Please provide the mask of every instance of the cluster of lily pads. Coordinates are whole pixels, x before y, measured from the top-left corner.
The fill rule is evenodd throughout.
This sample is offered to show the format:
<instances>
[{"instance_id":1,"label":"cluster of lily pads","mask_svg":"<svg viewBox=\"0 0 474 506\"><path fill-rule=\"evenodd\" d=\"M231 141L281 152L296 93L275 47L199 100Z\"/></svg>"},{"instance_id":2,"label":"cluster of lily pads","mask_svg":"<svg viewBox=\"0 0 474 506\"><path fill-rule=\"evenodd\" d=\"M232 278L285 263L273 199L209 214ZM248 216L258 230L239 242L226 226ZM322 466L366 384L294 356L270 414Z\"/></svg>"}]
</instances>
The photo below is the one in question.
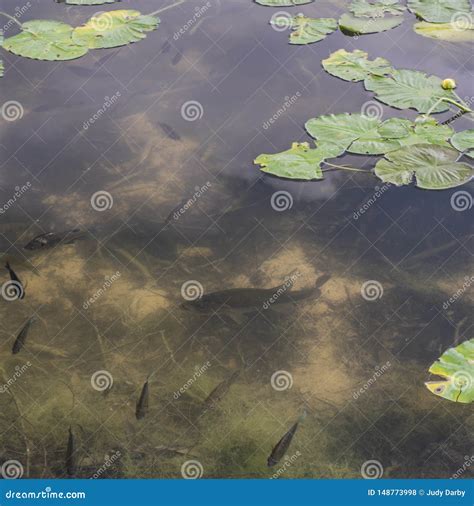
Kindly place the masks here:
<instances>
[{"instance_id":1,"label":"cluster of lily pads","mask_svg":"<svg viewBox=\"0 0 474 506\"><path fill-rule=\"evenodd\" d=\"M421 21L414 25L415 32L426 37L448 40L454 42L470 41L474 40L474 25L469 0L408 0L407 8L395 0L376 0L372 2L365 0L353 0L349 7L349 12L342 14L339 20L332 18L313 18L300 14L290 18L286 13L280 13L269 22L276 27L282 28L287 27L293 30L289 38L290 44L307 44L316 42L323 39L338 28L344 33L351 36L382 32L397 27L403 23L406 9L415 14ZM311 3L315 0L254 0L260 5L272 7L287 7L298 6Z\"/></svg>"},{"instance_id":2,"label":"cluster of lily pads","mask_svg":"<svg viewBox=\"0 0 474 506\"><path fill-rule=\"evenodd\" d=\"M474 158L474 130L467 130L457 133L448 125L439 124L430 114L448 110L450 104L456 105L462 112L472 112L454 91L455 83L412 70L395 70L385 58L369 60L366 52L359 50L349 52L340 48L321 63L327 72L344 80L353 82L364 81L365 89L375 92L377 100L399 109L412 108L421 113L414 121L402 118L390 118L384 121L376 115L342 113L326 115L310 119L305 124L306 131L316 140L316 147L312 148L308 143L293 143L291 149L275 154L260 154L253 163L261 166L262 171L279 177L304 180L323 179L323 172L334 168L355 171L359 169L334 164L327 161L347 153L366 155L385 155L375 164L374 174L381 180L398 186L411 183L415 177L416 184L419 188L437 190L455 187L466 183L473 177L474 171L470 165L459 160L463 155Z\"/></svg>"}]
</instances>

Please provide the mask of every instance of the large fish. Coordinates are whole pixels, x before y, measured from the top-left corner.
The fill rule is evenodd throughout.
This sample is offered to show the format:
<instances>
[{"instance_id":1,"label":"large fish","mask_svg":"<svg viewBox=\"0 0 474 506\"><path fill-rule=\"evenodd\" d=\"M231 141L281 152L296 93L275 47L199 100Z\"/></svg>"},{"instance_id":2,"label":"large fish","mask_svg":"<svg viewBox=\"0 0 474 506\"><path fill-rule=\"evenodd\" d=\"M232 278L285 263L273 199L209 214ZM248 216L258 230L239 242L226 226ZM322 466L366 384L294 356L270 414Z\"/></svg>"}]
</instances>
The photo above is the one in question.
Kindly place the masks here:
<instances>
[{"instance_id":1,"label":"large fish","mask_svg":"<svg viewBox=\"0 0 474 506\"><path fill-rule=\"evenodd\" d=\"M272 451L267 460L268 467L271 467L277 464L283 457L287 451L295 434L299 424L304 418L307 414L305 412L298 420L283 436L275 446Z\"/></svg>"},{"instance_id":2,"label":"large fish","mask_svg":"<svg viewBox=\"0 0 474 506\"><path fill-rule=\"evenodd\" d=\"M148 410L149 402L149 383L147 379L142 388L140 396L137 402L136 407L135 415L137 420L144 418Z\"/></svg>"},{"instance_id":3,"label":"large fish","mask_svg":"<svg viewBox=\"0 0 474 506\"><path fill-rule=\"evenodd\" d=\"M22 299L24 298L25 294L24 286L23 285L21 281L15 272L11 267L8 261L7 261L5 265L5 267L8 271L10 275L11 280L15 283L16 287L15 287L17 298Z\"/></svg>"},{"instance_id":4,"label":"large fish","mask_svg":"<svg viewBox=\"0 0 474 506\"><path fill-rule=\"evenodd\" d=\"M34 315L30 317L21 330L15 340L12 349L12 354L16 354L22 349L25 344L28 333L31 326L36 320L36 316Z\"/></svg>"},{"instance_id":5,"label":"large fish","mask_svg":"<svg viewBox=\"0 0 474 506\"><path fill-rule=\"evenodd\" d=\"M45 249L53 247L60 243L67 244L71 244L75 241L82 238L84 234L81 230L77 229L67 231L58 233L52 232L41 234L34 238L24 246L24 249L29 250L34 250Z\"/></svg>"},{"instance_id":6,"label":"large fish","mask_svg":"<svg viewBox=\"0 0 474 506\"><path fill-rule=\"evenodd\" d=\"M203 312L212 312L218 309L244 309L261 308L266 309L274 304L284 304L293 302L310 297L316 298L321 294L320 289L330 278L330 274L324 274L317 279L314 287L295 291L291 291L293 283L288 281L276 287L267 289L251 288L241 288L224 290L202 295L199 299L184 302L181 306L185 309L194 309Z\"/></svg>"}]
</instances>

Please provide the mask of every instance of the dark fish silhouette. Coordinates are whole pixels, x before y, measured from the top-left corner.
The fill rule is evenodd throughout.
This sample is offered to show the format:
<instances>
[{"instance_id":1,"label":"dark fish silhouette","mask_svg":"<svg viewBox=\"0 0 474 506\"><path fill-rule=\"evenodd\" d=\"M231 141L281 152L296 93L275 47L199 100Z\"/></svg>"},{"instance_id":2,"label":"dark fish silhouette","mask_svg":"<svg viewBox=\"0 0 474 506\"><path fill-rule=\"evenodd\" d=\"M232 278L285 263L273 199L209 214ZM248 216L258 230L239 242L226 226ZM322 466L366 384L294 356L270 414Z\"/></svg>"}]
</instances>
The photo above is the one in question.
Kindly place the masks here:
<instances>
[{"instance_id":1,"label":"dark fish silhouette","mask_svg":"<svg viewBox=\"0 0 474 506\"><path fill-rule=\"evenodd\" d=\"M168 227L170 223L174 220L176 220L175 215L180 209L184 208L185 204L190 200L189 198L185 198L176 206L173 208L164 221L164 228ZM179 215L178 218L179 220Z\"/></svg>"},{"instance_id":2,"label":"dark fish silhouette","mask_svg":"<svg viewBox=\"0 0 474 506\"><path fill-rule=\"evenodd\" d=\"M161 122L158 123L158 124L166 135L170 139L178 141L182 139L181 138L179 134L169 125L165 123Z\"/></svg>"},{"instance_id":3,"label":"dark fish silhouette","mask_svg":"<svg viewBox=\"0 0 474 506\"><path fill-rule=\"evenodd\" d=\"M224 380L215 387L204 401L204 405L206 409L213 409L217 404L224 396L226 394L237 377L240 371L236 371L228 378Z\"/></svg>"},{"instance_id":4,"label":"dark fish silhouette","mask_svg":"<svg viewBox=\"0 0 474 506\"><path fill-rule=\"evenodd\" d=\"M148 410L149 402L149 384L147 379L142 388L140 396L138 401L136 405L136 409L135 413L137 421L144 418Z\"/></svg>"},{"instance_id":5,"label":"dark fish silhouette","mask_svg":"<svg viewBox=\"0 0 474 506\"><path fill-rule=\"evenodd\" d=\"M180 305L185 309L195 309L202 312L211 312L221 308L242 309L261 308L272 300L271 304L282 304L289 303L309 297L318 297L320 294L320 288L332 277L328 274L324 274L317 279L314 287L297 291L291 291L292 284L286 282L276 287L267 289L249 288L241 288L225 290L202 295L203 296L196 300L186 301Z\"/></svg>"},{"instance_id":6,"label":"dark fish silhouette","mask_svg":"<svg viewBox=\"0 0 474 506\"><path fill-rule=\"evenodd\" d=\"M75 449L75 441L74 436L72 432L71 427L69 427L69 433L67 445L66 452L65 460L66 474L70 477L74 476L75 472L75 459L74 455Z\"/></svg>"},{"instance_id":7,"label":"dark fish silhouette","mask_svg":"<svg viewBox=\"0 0 474 506\"><path fill-rule=\"evenodd\" d=\"M158 54L166 54L171 49L171 45L169 41L167 39L164 44L162 46Z\"/></svg>"},{"instance_id":8,"label":"dark fish silhouette","mask_svg":"<svg viewBox=\"0 0 474 506\"><path fill-rule=\"evenodd\" d=\"M23 247L27 250L32 250L45 249L53 247L60 243L67 244L72 244L76 240L83 238L83 232L79 229L74 229L67 231L58 233L52 232L41 234L34 238Z\"/></svg>"},{"instance_id":9,"label":"dark fish silhouette","mask_svg":"<svg viewBox=\"0 0 474 506\"><path fill-rule=\"evenodd\" d=\"M182 57L182 53L178 51L174 57L172 58L171 63L173 65L175 65L179 63L180 60L181 62Z\"/></svg>"},{"instance_id":10,"label":"dark fish silhouette","mask_svg":"<svg viewBox=\"0 0 474 506\"><path fill-rule=\"evenodd\" d=\"M37 319L34 315L30 317L21 330L15 340L12 349L12 354L17 354L24 347L29 330L31 326Z\"/></svg>"},{"instance_id":11,"label":"dark fish silhouette","mask_svg":"<svg viewBox=\"0 0 474 506\"><path fill-rule=\"evenodd\" d=\"M19 299L23 299L25 295L25 292L24 287L21 281L14 271L11 267L8 261L7 261L5 265L5 267L8 271L10 275L11 281L15 282L18 293L18 297Z\"/></svg>"},{"instance_id":12,"label":"dark fish silhouette","mask_svg":"<svg viewBox=\"0 0 474 506\"><path fill-rule=\"evenodd\" d=\"M300 422L305 417L304 413L298 420L283 436L275 446L267 460L268 467L271 467L275 465L280 461L287 451L289 447L297 429Z\"/></svg>"}]
</instances>

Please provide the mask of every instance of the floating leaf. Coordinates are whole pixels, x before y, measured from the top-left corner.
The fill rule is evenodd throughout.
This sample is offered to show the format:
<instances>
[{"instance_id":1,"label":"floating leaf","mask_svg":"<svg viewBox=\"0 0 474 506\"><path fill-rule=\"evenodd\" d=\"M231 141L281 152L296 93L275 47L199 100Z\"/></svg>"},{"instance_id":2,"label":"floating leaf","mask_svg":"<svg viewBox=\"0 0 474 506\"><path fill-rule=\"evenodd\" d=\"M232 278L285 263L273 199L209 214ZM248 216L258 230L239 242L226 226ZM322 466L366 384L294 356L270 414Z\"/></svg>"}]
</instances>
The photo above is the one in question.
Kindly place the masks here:
<instances>
[{"instance_id":1,"label":"floating leaf","mask_svg":"<svg viewBox=\"0 0 474 506\"><path fill-rule=\"evenodd\" d=\"M254 0L259 4L264 6L277 7L288 7L300 5L308 4L314 1L315 0Z\"/></svg>"},{"instance_id":2,"label":"floating leaf","mask_svg":"<svg viewBox=\"0 0 474 506\"><path fill-rule=\"evenodd\" d=\"M453 99L452 91L442 89L441 84L442 80L435 76L428 76L422 72L411 70L397 70L393 72L391 77L370 76L366 78L364 84L366 89L370 91L374 91L378 100L386 104L400 109L411 108L415 109L422 113L426 113L433 107L432 112L442 112L448 110L450 106L445 102L440 102L435 106L436 102L442 98L448 98Z\"/></svg>"},{"instance_id":3,"label":"floating leaf","mask_svg":"<svg viewBox=\"0 0 474 506\"><path fill-rule=\"evenodd\" d=\"M299 14L291 18L287 18L286 16L277 16L270 21L270 24L278 27L282 27L286 26L294 30L290 35L290 44L297 44L301 45L313 43L321 40L325 38L327 34L331 33L337 29L337 21L332 18L309 18L301 14Z\"/></svg>"},{"instance_id":4,"label":"floating leaf","mask_svg":"<svg viewBox=\"0 0 474 506\"><path fill-rule=\"evenodd\" d=\"M474 158L474 128L469 130L462 131L453 135L451 139L451 144L457 149L462 152L465 152L465 155L470 156L468 157Z\"/></svg>"},{"instance_id":5,"label":"floating leaf","mask_svg":"<svg viewBox=\"0 0 474 506\"><path fill-rule=\"evenodd\" d=\"M400 186L410 184L415 176L416 180L416 186L423 189L440 190L451 188L464 184L472 179L474 172L472 167L465 163L457 162L460 153L453 148L422 144L413 146L409 149L403 148L385 155L385 159L379 160L375 167L375 173L382 181Z\"/></svg>"},{"instance_id":6,"label":"floating leaf","mask_svg":"<svg viewBox=\"0 0 474 506\"><path fill-rule=\"evenodd\" d=\"M348 148L352 142L363 136L369 136L375 133L381 123L379 119L357 114L342 113L344 114L334 114L322 116L308 120L305 125L307 132L313 137L318 140L318 145L334 145L339 147L342 152Z\"/></svg>"},{"instance_id":7,"label":"floating leaf","mask_svg":"<svg viewBox=\"0 0 474 506\"><path fill-rule=\"evenodd\" d=\"M389 30L398 26L403 22L403 18L399 16L371 18L356 17L350 14L344 13L339 20L339 26L342 32L351 35L359 35L372 33L376 33Z\"/></svg>"},{"instance_id":8,"label":"floating leaf","mask_svg":"<svg viewBox=\"0 0 474 506\"><path fill-rule=\"evenodd\" d=\"M456 22L446 23L441 23L419 22L414 24L414 29L416 33L423 36L453 42L474 42L474 24L467 19L464 24L460 19Z\"/></svg>"},{"instance_id":9,"label":"floating leaf","mask_svg":"<svg viewBox=\"0 0 474 506\"><path fill-rule=\"evenodd\" d=\"M349 11L353 13L357 17L380 17L387 13L395 15L402 15L405 10L405 7L399 4L397 0L379 0L373 3L371 3L365 0L354 0L349 7Z\"/></svg>"},{"instance_id":10,"label":"floating leaf","mask_svg":"<svg viewBox=\"0 0 474 506\"><path fill-rule=\"evenodd\" d=\"M368 53L357 49L349 53L345 49L341 49L331 54L327 59L321 61L323 68L330 74L347 81L357 82L363 80L371 74L381 76L391 73L393 70L390 64L386 59L378 57L374 60L368 60Z\"/></svg>"},{"instance_id":11,"label":"floating leaf","mask_svg":"<svg viewBox=\"0 0 474 506\"><path fill-rule=\"evenodd\" d=\"M100 5L108 3L113 3L117 0L65 0L66 5L67 4L74 5Z\"/></svg>"},{"instance_id":12,"label":"floating leaf","mask_svg":"<svg viewBox=\"0 0 474 506\"><path fill-rule=\"evenodd\" d=\"M408 9L419 17L427 21L438 23L451 22L458 17L464 15L461 13L470 13L471 9L469 0L408 0Z\"/></svg>"},{"instance_id":13,"label":"floating leaf","mask_svg":"<svg viewBox=\"0 0 474 506\"><path fill-rule=\"evenodd\" d=\"M425 382L426 387L434 394L450 401L465 403L470 403L474 401L474 339L471 339L453 348L446 350L437 361L431 365L429 372L447 379L443 380Z\"/></svg>"},{"instance_id":14,"label":"floating leaf","mask_svg":"<svg viewBox=\"0 0 474 506\"><path fill-rule=\"evenodd\" d=\"M72 35L73 40L77 43L94 49L101 48L111 48L125 45L129 43L136 42L146 37L145 32L155 30L160 22L157 17L144 15L135 10L114 10L100 13L92 17L85 25L75 28Z\"/></svg>"},{"instance_id":15,"label":"floating leaf","mask_svg":"<svg viewBox=\"0 0 474 506\"><path fill-rule=\"evenodd\" d=\"M284 178L309 180L316 179L323 179L323 174L321 168L321 163L328 158L333 158L341 154L341 150L334 146L327 146L323 145L314 149L310 148L308 143L300 143L294 142L289 150L274 154L260 154L254 161L254 163L260 165L263 172L269 173Z\"/></svg>"},{"instance_id":16,"label":"floating leaf","mask_svg":"<svg viewBox=\"0 0 474 506\"><path fill-rule=\"evenodd\" d=\"M17 55L34 59L54 61L55 60L69 60L81 57L89 51L87 47L72 40L73 27L65 23L52 20L32 20L22 24L22 32L6 39L3 43L3 47L7 50Z\"/></svg>"}]
</instances>

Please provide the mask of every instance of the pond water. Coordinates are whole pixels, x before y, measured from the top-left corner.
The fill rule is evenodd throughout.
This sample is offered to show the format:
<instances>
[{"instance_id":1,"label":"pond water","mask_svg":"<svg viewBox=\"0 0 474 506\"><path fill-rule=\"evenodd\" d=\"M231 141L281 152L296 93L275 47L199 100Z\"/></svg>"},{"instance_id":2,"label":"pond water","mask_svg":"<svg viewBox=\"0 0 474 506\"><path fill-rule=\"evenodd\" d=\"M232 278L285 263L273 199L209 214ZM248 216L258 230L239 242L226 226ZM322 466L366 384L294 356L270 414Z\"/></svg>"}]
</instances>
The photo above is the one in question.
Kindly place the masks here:
<instances>
[{"instance_id":1,"label":"pond water","mask_svg":"<svg viewBox=\"0 0 474 506\"><path fill-rule=\"evenodd\" d=\"M1 344L0 461L17 460L27 477L178 477L194 471L206 477L265 477L358 478L369 460L388 477L451 477L473 451L474 418L470 406L438 398L425 389L430 364L447 348L472 337L472 290L453 303L445 304L472 273L472 211L457 212L451 204L452 191L424 191L411 187L386 187L370 175L334 171L318 182L292 182L263 175L252 163L258 154L287 150L293 141L311 141L302 127L308 118L330 113L359 112L374 97L359 83L348 83L323 72L320 61L339 48L366 50L371 57L383 56L397 68L412 68L443 77L455 77L461 97L474 96L472 48L419 37L412 31L413 15L389 32L352 38L336 32L315 45L290 46L285 32L273 30L267 22L275 11L246 0L191 1L161 14L160 28L139 43L115 49L93 51L73 62L38 62L2 52L7 74L1 81L2 104L12 100L22 105L22 118L1 122L1 202L7 202L19 186L27 189L0 217L0 249L25 286L25 298L14 301L0 300ZM313 293L292 303L277 302L244 310L201 312L183 307L183 297L233 288L273 288L293 274L295 296L325 274L330 275L319 296ZM52 18L78 25L98 11L117 7L75 7L31 0L23 19ZM45 250L26 250L22 247L40 233L83 230L82 239ZM314 17L337 17L348 8L345 1L321 1L298 9ZM267 459L275 445L305 411L289 449L278 465L267 468ZM14 338L32 314L37 317L19 354L11 354ZM120 8L135 8L146 14L160 6L150 0L121 1ZM136 405L148 377L148 411L137 421ZM347 156L342 162L361 168L373 168L374 158ZM69 428L74 440L73 469L65 465ZM415 112L382 107L383 115L415 118ZM451 124L457 130L473 127L466 115ZM210 401L204 401L216 386L227 380ZM205 9L198 23L195 19L196 9ZM375 291L362 291L369 281Z\"/></svg>"}]
</instances>

